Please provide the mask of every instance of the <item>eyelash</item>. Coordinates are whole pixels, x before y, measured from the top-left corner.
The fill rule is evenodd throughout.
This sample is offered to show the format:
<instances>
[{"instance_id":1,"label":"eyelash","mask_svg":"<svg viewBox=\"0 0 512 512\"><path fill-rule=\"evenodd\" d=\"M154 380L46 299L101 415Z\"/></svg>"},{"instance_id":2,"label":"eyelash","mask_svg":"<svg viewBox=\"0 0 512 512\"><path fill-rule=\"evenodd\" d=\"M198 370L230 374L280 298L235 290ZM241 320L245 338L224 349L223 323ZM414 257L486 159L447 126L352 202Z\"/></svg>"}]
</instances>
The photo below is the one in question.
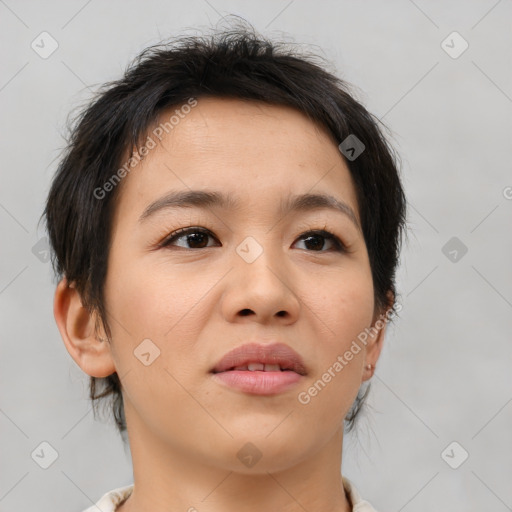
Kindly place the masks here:
<instances>
[{"instance_id":1,"label":"eyelash","mask_svg":"<svg viewBox=\"0 0 512 512\"><path fill-rule=\"evenodd\" d=\"M171 246L172 242L189 234L200 233L216 238L209 230L198 227L190 227L188 228L182 228L173 232L158 245L159 248L167 248ZM322 229L315 229L304 232L299 239L303 239L309 236L320 236L332 241L334 248L332 250L339 252L347 252L347 249L345 245L337 236L330 232ZM330 252L323 250L318 251L309 251L312 252ZM201 249L196 249L184 248L188 250L199 250Z\"/></svg>"}]
</instances>

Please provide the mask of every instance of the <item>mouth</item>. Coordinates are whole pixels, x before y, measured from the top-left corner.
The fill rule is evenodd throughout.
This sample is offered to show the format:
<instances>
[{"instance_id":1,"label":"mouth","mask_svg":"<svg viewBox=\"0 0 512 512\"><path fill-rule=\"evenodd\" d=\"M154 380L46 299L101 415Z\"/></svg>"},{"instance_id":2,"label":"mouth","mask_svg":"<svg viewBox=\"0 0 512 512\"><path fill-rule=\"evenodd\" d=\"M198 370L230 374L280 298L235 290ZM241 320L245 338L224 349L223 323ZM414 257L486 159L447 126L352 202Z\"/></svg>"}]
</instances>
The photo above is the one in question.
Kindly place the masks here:
<instances>
[{"instance_id":1,"label":"mouth","mask_svg":"<svg viewBox=\"0 0 512 512\"><path fill-rule=\"evenodd\" d=\"M306 368L301 357L290 347L282 343L267 345L252 343L234 349L226 354L215 366L210 372L219 383L246 393L262 395L272 395L284 392L299 383L307 374Z\"/></svg>"},{"instance_id":2,"label":"mouth","mask_svg":"<svg viewBox=\"0 0 512 512\"><path fill-rule=\"evenodd\" d=\"M279 364L266 364L259 362L252 362L246 365L243 365L230 368L223 371L262 371L266 372L287 371L295 371L290 368L284 368ZM215 373L221 373L219 372L214 372Z\"/></svg>"}]
</instances>

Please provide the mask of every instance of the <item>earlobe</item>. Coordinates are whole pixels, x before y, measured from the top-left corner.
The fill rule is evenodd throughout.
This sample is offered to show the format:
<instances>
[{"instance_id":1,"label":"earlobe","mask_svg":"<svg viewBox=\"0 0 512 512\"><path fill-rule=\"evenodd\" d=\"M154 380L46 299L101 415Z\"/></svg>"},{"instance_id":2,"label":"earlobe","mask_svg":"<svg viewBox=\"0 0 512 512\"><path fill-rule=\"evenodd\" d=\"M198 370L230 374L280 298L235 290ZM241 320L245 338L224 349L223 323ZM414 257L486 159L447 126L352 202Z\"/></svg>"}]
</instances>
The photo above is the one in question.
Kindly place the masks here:
<instances>
[{"instance_id":1,"label":"earlobe","mask_svg":"<svg viewBox=\"0 0 512 512\"><path fill-rule=\"evenodd\" d=\"M96 315L83 306L81 298L74 286L69 284L64 277L57 286L54 298L54 315L58 328L67 350L79 367L88 375L99 378L108 376L116 371L109 344L105 341L100 341L96 336L95 327Z\"/></svg>"},{"instance_id":2,"label":"earlobe","mask_svg":"<svg viewBox=\"0 0 512 512\"><path fill-rule=\"evenodd\" d=\"M374 323L370 329L374 334L368 337L368 341L362 379L364 381L368 380L373 376L383 345L386 327L384 325L379 328L379 324Z\"/></svg>"},{"instance_id":3,"label":"earlobe","mask_svg":"<svg viewBox=\"0 0 512 512\"><path fill-rule=\"evenodd\" d=\"M383 347L386 329L389 318L389 314L392 310L394 299L392 292L388 292L388 308L374 319L373 323L370 329L370 336L368 337L368 341L366 353L366 359L364 363L362 382L363 381L369 380L373 375Z\"/></svg>"}]
</instances>

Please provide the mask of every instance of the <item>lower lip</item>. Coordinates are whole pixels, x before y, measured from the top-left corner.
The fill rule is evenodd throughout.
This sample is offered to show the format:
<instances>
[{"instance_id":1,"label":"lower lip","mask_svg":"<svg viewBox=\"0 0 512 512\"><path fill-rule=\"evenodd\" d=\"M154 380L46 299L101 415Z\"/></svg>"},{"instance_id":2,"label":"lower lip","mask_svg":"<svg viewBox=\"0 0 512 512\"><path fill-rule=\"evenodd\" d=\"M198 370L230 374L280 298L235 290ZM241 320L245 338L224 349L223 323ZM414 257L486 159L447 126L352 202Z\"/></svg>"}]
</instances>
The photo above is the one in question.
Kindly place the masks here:
<instances>
[{"instance_id":1,"label":"lower lip","mask_svg":"<svg viewBox=\"0 0 512 512\"><path fill-rule=\"evenodd\" d=\"M234 388L247 393L261 395L272 395L284 392L294 386L302 379L303 376L293 371L228 371L213 374L215 379L230 387Z\"/></svg>"}]
</instances>

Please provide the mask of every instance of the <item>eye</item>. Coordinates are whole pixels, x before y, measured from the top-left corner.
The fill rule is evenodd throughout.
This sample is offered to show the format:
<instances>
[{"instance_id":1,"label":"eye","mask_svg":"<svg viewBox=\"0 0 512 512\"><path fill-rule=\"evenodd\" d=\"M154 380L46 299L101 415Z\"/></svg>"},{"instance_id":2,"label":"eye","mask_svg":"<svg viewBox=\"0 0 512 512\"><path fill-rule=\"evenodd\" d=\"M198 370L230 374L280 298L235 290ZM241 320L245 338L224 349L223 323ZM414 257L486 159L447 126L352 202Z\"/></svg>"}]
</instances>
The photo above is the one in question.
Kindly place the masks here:
<instances>
[{"instance_id":1,"label":"eye","mask_svg":"<svg viewBox=\"0 0 512 512\"><path fill-rule=\"evenodd\" d=\"M212 233L204 228L193 227L182 228L173 232L160 243L158 247L166 247L175 246L190 249L201 249L211 247L214 245L208 245L208 238L217 240ZM342 252L346 252L346 247L336 235L324 230L310 230L302 235L299 239L304 241L306 250L310 250L316 252L328 252L325 250L325 240L327 240L331 250ZM175 243L181 240L181 243Z\"/></svg>"},{"instance_id":2,"label":"eye","mask_svg":"<svg viewBox=\"0 0 512 512\"><path fill-rule=\"evenodd\" d=\"M206 229L195 227L191 227L189 228L183 228L175 231L163 240L159 245L161 247L175 246L182 247L189 249L200 249L210 247L208 245L208 237L214 238L212 234ZM183 242L179 244L173 243L183 238Z\"/></svg>"},{"instance_id":3,"label":"eye","mask_svg":"<svg viewBox=\"0 0 512 512\"><path fill-rule=\"evenodd\" d=\"M325 240L326 238L331 246L331 250L342 252L346 252L346 248L342 241L335 235L327 231L323 230L314 230L304 233L298 240L303 240L307 247L307 248L316 252L327 252L322 250L325 246Z\"/></svg>"}]
</instances>

